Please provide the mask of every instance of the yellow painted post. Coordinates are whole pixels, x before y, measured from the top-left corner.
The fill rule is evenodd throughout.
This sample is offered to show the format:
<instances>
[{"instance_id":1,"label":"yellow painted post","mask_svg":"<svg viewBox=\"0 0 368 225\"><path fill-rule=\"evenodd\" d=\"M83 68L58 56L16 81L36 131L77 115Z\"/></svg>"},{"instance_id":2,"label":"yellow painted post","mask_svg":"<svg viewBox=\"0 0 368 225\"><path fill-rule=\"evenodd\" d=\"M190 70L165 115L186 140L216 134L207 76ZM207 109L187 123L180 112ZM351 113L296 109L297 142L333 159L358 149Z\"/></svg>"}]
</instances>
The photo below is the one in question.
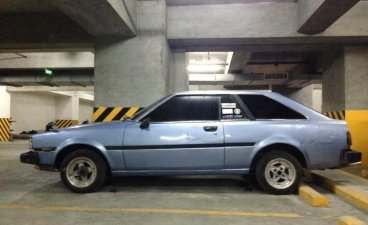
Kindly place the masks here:
<instances>
[{"instance_id":1,"label":"yellow painted post","mask_svg":"<svg viewBox=\"0 0 368 225\"><path fill-rule=\"evenodd\" d=\"M368 136L367 138L368 130L368 110L346 110L345 113L345 119L348 124L351 133L353 145L352 144L352 149L362 152L362 166L366 168L368 168Z\"/></svg>"},{"instance_id":2,"label":"yellow painted post","mask_svg":"<svg viewBox=\"0 0 368 225\"><path fill-rule=\"evenodd\" d=\"M10 141L10 123L11 123L9 118L0 118L0 142L6 142Z\"/></svg>"}]
</instances>

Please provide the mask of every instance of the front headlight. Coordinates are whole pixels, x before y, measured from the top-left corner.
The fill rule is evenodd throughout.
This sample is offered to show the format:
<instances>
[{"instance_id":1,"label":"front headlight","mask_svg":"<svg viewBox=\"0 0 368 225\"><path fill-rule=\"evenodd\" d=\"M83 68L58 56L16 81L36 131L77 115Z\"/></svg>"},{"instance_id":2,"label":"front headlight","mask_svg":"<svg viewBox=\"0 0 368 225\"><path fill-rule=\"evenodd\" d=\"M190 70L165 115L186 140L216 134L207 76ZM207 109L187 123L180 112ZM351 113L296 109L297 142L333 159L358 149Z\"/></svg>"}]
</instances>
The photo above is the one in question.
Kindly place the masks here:
<instances>
[{"instance_id":1,"label":"front headlight","mask_svg":"<svg viewBox=\"0 0 368 225\"><path fill-rule=\"evenodd\" d=\"M32 143L32 138L30 138L29 141L29 148L32 149L33 148Z\"/></svg>"}]
</instances>

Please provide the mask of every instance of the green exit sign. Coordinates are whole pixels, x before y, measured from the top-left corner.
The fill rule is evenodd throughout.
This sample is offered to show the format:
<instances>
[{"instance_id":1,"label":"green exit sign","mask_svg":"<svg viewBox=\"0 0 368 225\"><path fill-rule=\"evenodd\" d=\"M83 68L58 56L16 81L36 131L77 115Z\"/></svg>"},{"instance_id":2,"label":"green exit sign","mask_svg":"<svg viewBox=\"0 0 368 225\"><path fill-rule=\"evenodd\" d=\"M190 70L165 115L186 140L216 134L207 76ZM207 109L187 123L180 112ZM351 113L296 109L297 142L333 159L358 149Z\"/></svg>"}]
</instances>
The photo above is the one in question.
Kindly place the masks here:
<instances>
[{"instance_id":1,"label":"green exit sign","mask_svg":"<svg viewBox=\"0 0 368 225\"><path fill-rule=\"evenodd\" d=\"M54 72L50 69L45 68L44 72L46 73L44 74L51 76L53 73Z\"/></svg>"}]
</instances>

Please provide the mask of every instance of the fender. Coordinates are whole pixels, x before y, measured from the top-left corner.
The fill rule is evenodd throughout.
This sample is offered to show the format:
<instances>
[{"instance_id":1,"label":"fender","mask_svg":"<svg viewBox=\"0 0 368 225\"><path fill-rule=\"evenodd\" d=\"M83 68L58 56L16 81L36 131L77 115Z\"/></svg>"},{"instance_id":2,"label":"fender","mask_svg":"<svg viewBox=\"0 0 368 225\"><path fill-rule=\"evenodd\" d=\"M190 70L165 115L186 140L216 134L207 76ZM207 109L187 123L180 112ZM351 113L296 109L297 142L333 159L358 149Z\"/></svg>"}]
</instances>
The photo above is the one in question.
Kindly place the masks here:
<instances>
[{"instance_id":1,"label":"fender","mask_svg":"<svg viewBox=\"0 0 368 225\"><path fill-rule=\"evenodd\" d=\"M309 165L309 159L308 155L304 152L300 142L291 137L283 136L277 135L279 136L272 136L265 139L257 143L254 147L248 159L247 165L251 165L256 154L263 149L275 144L282 144L289 145L297 149L299 149L300 153L304 156L307 164L307 168Z\"/></svg>"},{"instance_id":2,"label":"fender","mask_svg":"<svg viewBox=\"0 0 368 225\"><path fill-rule=\"evenodd\" d=\"M107 151L105 147L100 143L95 140L87 138L71 138L64 141L58 145L54 152L55 156L54 159L56 160L57 157L62 150L70 146L75 145L86 145L90 146L94 148L104 156L110 166L112 165L112 162L106 151Z\"/></svg>"}]
</instances>

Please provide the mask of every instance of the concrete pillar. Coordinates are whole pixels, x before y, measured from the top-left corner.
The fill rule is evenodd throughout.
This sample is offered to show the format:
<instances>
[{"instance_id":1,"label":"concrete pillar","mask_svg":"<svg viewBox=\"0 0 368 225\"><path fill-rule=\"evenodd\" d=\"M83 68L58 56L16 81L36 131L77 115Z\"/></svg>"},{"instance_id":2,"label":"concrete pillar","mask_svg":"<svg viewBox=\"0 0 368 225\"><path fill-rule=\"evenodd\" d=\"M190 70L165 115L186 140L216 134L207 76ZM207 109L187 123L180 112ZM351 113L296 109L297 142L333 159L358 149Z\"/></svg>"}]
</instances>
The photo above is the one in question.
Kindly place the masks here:
<instances>
[{"instance_id":1,"label":"concrete pillar","mask_svg":"<svg viewBox=\"0 0 368 225\"><path fill-rule=\"evenodd\" d=\"M169 89L169 57L170 49L166 37L166 4L165 0L157 1L137 1L137 37L127 40L99 40L96 45L95 52L95 106L108 106L113 107L117 106L128 107L133 106L144 107L156 100L166 95Z\"/></svg>"},{"instance_id":2,"label":"concrete pillar","mask_svg":"<svg viewBox=\"0 0 368 225\"><path fill-rule=\"evenodd\" d=\"M5 142L11 140L10 131L10 94L7 92L6 87L7 86L0 86L0 142Z\"/></svg>"},{"instance_id":3,"label":"concrete pillar","mask_svg":"<svg viewBox=\"0 0 368 225\"><path fill-rule=\"evenodd\" d=\"M325 53L323 57L323 112L331 112L340 111L344 113L344 118L347 122L351 132L353 140L353 149L355 149L363 152L363 157L362 164L368 168L368 140L366 137L366 133L368 125L368 65L367 61L368 57L368 47L346 47L335 50L331 50Z\"/></svg>"},{"instance_id":4,"label":"concrete pillar","mask_svg":"<svg viewBox=\"0 0 368 225\"><path fill-rule=\"evenodd\" d=\"M55 107L56 111L55 112L55 116L56 120L79 120L79 96L77 92L73 92L70 96L59 96L56 98Z\"/></svg>"},{"instance_id":5,"label":"concrete pillar","mask_svg":"<svg viewBox=\"0 0 368 225\"><path fill-rule=\"evenodd\" d=\"M9 118L10 116L10 94L7 92L6 87L7 86L0 86L0 118Z\"/></svg>"},{"instance_id":6,"label":"concrete pillar","mask_svg":"<svg viewBox=\"0 0 368 225\"><path fill-rule=\"evenodd\" d=\"M303 104L307 106L312 108L313 106L313 85L309 85L307 86L299 89L295 88L288 88L281 86L274 86L272 87L272 91L277 92L285 96Z\"/></svg>"},{"instance_id":7,"label":"concrete pillar","mask_svg":"<svg viewBox=\"0 0 368 225\"><path fill-rule=\"evenodd\" d=\"M313 87L313 94L312 98L313 98L312 104L312 108L317 111L320 112L322 112L322 85L320 84L314 84Z\"/></svg>"},{"instance_id":8,"label":"concrete pillar","mask_svg":"<svg viewBox=\"0 0 368 225\"><path fill-rule=\"evenodd\" d=\"M169 92L172 93L182 91L187 91L189 88L189 76L186 67L187 63L186 62L186 55L185 50L179 49L174 49L171 51L170 58L170 65L169 86Z\"/></svg>"},{"instance_id":9,"label":"concrete pillar","mask_svg":"<svg viewBox=\"0 0 368 225\"><path fill-rule=\"evenodd\" d=\"M322 83L323 87L322 98L322 111L325 112L344 110L345 108L345 65L344 67L345 60L344 53L344 49L338 48L339 49L334 49L323 53L323 68Z\"/></svg>"}]
</instances>

